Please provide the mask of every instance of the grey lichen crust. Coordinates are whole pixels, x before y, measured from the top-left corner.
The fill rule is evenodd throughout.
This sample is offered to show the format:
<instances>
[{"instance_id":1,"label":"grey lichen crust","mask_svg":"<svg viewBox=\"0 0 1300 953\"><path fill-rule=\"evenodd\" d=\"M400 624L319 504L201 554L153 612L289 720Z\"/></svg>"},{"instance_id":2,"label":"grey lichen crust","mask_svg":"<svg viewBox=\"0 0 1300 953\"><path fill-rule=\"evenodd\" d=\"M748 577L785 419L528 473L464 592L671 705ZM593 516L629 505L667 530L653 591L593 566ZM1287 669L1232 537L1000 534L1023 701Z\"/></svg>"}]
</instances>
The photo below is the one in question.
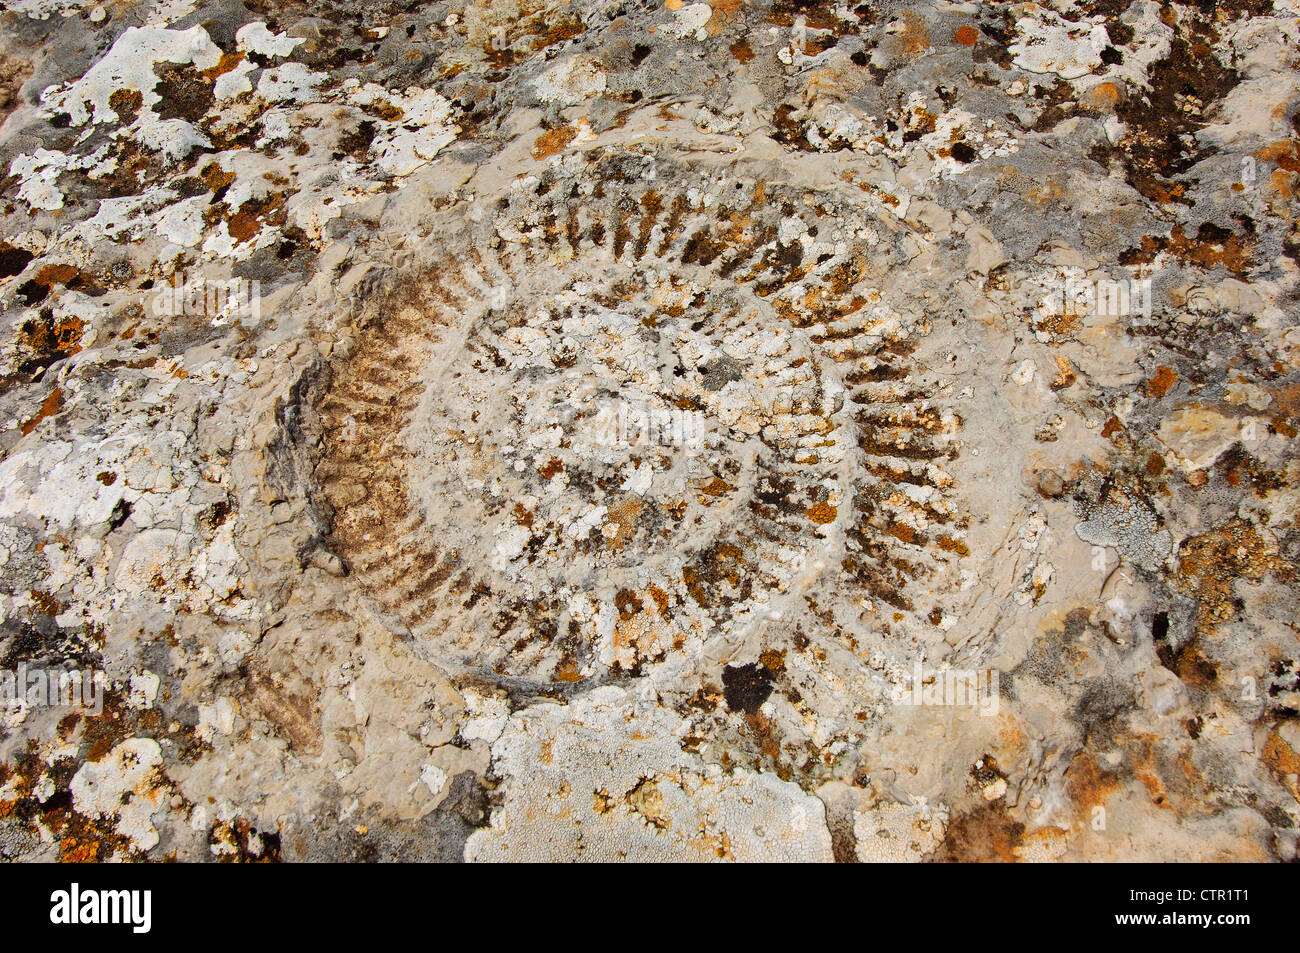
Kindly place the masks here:
<instances>
[{"instance_id":1,"label":"grey lichen crust","mask_svg":"<svg viewBox=\"0 0 1300 953\"><path fill-rule=\"evenodd\" d=\"M304 3L18 0L0 20L0 670L102 672L99 709L15 699L0 724L0 857L24 860L970 860L1294 860L1300 808L1296 489L1300 370L1296 325L1300 6L1289 0L1177 4L1056 0L1048 4L692 2Z\"/></svg>"}]
</instances>

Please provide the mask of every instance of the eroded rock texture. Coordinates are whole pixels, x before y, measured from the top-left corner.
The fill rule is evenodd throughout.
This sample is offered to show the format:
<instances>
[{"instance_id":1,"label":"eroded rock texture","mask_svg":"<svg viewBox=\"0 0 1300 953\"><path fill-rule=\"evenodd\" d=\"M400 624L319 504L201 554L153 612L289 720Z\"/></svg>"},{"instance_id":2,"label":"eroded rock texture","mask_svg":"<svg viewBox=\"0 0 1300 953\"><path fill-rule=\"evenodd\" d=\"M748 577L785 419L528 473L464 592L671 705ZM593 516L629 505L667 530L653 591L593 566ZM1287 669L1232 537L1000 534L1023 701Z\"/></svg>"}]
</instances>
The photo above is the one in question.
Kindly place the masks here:
<instances>
[{"instance_id":1,"label":"eroded rock texture","mask_svg":"<svg viewBox=\"0 0 1300 953\"><path fill-rule=\"evenodd\" d=\"M10 697L0 738L0 854L9 859L1294 860L1300 811L1296 452L1300 388L1297 320L1300 5L1293 0L1062 0L1041 4L491 0L487 3L14 0L0 16L0 661L6 673L68 668L104 673L98 707Z\"/></svg>"}]
</instances>

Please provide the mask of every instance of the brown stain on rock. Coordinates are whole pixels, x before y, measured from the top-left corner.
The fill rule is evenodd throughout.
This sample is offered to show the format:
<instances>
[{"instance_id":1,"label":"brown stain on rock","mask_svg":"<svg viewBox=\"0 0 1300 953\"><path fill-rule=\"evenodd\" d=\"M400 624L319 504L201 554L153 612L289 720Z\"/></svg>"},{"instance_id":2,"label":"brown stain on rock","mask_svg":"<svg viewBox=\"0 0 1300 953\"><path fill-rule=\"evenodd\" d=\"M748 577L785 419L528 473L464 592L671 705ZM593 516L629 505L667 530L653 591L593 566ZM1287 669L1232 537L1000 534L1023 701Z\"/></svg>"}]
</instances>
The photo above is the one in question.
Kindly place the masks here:
<instances>
[{"instance_id":1,"label":"brown stain on rock","mask_svg":"<svg viewBox=\"0 0 1300 953\"><path fill-rule=\"evenodd\" d=\"M1285 572L1285 564L1279 559L1275 543L1254 526L1240 519L1235 519L1220 528L1188 539L1179 548L1178 585L1197 600L1197 633L1205 635L1213 634L1221 624L1231 618L1236 612L1232 589L1238 579L1258 584L1268 572Z\"/></svg>"},{"instance_id":2,"label":"brown stain on rock","mask_svg":"<svg viewBox=\"0 0 1300 953\"><path fill-rule=\"evenodd\" d=\"M982 805L969 812L955 815L947 828L943 842L927 860L931 862L997 862L1012 863L1017 861L1016 850L1025 838L1025 825L1010 816L1004 803L1000 801Z\"/></svg>"},{"instance_id":3,"label":"brown stain on rock","mask_svg":"<svg viewBox=\"0 0 1300 953\"><path fill-rule=\"evenodd\" d=\"M1066 791L1080 812L1086 812L1097 806L1103 806L1112 794L1120 789L1121 785L1119 778L1114 774L1101 770L1091 753L1085 751L1075 757L1066 772Z\"/></svg>"},{"instance_id":4,"label":"brown stain on rock","mask_svg":"<svg viewBox=\"0 0 1300 953\"><path fill-rule=\"evenodd\" d=\"M1276 727L1271 729L1261 749L1261 758L1266 765L1280 776L1294 797L1300 802L1300 783L1294 780L1300 773L1300 757L1280 735Z\"/></svg>"},{"instance_id":5,"label":"brown stain on rock","mask_svg":"<svg viewBox=\"0 0 1300 953\"><path fill-rule=\"evenodd\" d=\"M543 133L536 139L532 152L533 159L541 160L557 154L564 150L574 139L577 133L576 129L572 126L564 125Z\"/></svg>"},{"instance_id":6,"label":"brown stain on rock","mask_svg":"<svg viewBox=\"0 0 1300 953\"><path fill-rule=\"evenodd\" d=\"M268 674L256 674L250 678L252 689L249 699L253 708L267 720L286 741L299 753L307 755L317 755L322 747L322 737L318 719L311 698L306 695L292 692L277 684Z\"/></svg>"},{"instance_id":7,"label":"brown stain on rock","mask_svg":"<svg viewBox=\"0 0 1300 953\"><path fill-rule=\"evenodd\" d=\"M729 51L734 59L741 64L747 64L753 60L755 55L748 43L745 39L740 39L733 43L729 47Z\"/></svg>"},{"instance_id":8,"label":"brown stain on rock","mask_svg":"<svg viewBox=\"0 0 1300 953\"><path fill-rule=\"evenodd\" d=\"M1143 236L1139 248L1126 250L1119 255L1119 262L1124 265L1151 264L1160 253L1168 253L1186 262L1208 270L1222 267L1238 275L1245 275L1252 266L1249 245L1243 237L1225 228L1207 222L1200 225L1194 237L1189 237L1181 224L1174 226L1169 237Z\"/></svg>"}]
</instances>

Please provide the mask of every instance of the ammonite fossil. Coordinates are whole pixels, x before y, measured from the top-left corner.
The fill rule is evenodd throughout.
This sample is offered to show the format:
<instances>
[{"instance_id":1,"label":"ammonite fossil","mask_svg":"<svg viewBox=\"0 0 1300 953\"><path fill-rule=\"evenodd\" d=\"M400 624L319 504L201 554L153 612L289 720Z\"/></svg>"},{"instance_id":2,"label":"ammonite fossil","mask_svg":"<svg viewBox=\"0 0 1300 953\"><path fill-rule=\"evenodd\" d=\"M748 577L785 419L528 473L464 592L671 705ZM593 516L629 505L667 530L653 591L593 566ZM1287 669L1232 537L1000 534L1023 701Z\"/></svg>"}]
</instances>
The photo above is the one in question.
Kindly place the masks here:
<instances>
[{"instance_id":1,"label":"ammonite fossil","mask_svg":"<svg viewBox=\"0 0 1300 953\"><path fill-rule=\"evenodd\" d=\"M702 176L670 193L610 166L593 173L535 179L465 222L463 234L442 237L428 266L393 278L363 304L321 405L327 433L318 478L333 512L333 546L390 624L453 669L550 688L731 662L781 642L856 656L849 673L870 660L865 639L891 637L906 645L913 630L940 631L960 595L967 517L952 500L951 462L961 420L935 393L936 381L914 354L929 321L924 314L902 315L883 303L876 283L897 254L897 222L787 186L750 179Z\"/></svg>"}]
</instances>

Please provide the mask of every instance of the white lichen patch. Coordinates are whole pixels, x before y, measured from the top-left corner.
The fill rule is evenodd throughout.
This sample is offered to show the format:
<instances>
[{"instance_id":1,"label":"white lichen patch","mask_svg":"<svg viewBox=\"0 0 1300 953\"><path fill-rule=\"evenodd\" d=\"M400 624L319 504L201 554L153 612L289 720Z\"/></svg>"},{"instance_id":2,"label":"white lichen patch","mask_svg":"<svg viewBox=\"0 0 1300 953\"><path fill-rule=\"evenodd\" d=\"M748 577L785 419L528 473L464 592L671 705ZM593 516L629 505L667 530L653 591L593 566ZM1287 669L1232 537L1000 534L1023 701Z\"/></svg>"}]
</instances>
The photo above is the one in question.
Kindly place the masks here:
<instances>
[{"instance_id":1,"label":"white lichen patch","mask_svg":"<svg viewBox=\"0 0 1300 953\"><path fill-rule=\"evenodd\" d=\"M131 738L120 743L101 760L84 764L72 779L71 788L74 810L89 817L112 819L117 834L127 839L136 850L147 851L158 843L159 836L150 816L160 809L168 793L167 780L161 775L162 753L159 743L149 738Z\"/></svg>"},{"instance_id":2,"label":"white lichen patch","mask_svg":"<svg viewBox=\"0 0 1300 953\"><path fill-rule=\"evenodd\" d=\"M729 774L680 749L683 723L662 709L638 708L621 690L612 687L595 691L568 706L540 705L515 715L493 748L494 766L504 777L505 800L489 828L474 834L466 845L466 860L539 861L578 858L590 861L677 861L828 860L832 851L822 803L786 781L738 768Z\"/></svg>"}]
</instances>

